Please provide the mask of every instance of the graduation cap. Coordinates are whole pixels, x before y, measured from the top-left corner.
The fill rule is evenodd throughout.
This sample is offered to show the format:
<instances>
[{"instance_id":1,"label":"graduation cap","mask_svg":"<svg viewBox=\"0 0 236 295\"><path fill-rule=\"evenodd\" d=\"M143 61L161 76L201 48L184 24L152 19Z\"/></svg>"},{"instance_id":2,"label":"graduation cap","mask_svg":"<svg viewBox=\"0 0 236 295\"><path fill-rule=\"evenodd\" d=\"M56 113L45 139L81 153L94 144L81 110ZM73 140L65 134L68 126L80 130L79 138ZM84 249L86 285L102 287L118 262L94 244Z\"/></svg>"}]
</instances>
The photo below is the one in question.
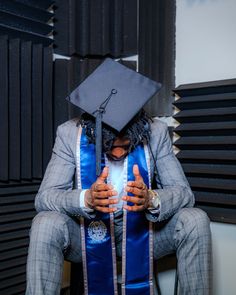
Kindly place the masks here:
<instances>
[{"instance_id":1,"label":"graduation cap","mask_svg":"<svg viewBox=\"0 0 236 295\"><path fill-rule=\"evenodd\" d=\"M100 167L102 147L102 122L113 128L119 132L124 128L155 93L160 90L161 84L146 77L107 57L96 69L66 98L72 103L91 115L96 118L96 172L99 176L101 169Z\"/></svg>"}]
</instances>

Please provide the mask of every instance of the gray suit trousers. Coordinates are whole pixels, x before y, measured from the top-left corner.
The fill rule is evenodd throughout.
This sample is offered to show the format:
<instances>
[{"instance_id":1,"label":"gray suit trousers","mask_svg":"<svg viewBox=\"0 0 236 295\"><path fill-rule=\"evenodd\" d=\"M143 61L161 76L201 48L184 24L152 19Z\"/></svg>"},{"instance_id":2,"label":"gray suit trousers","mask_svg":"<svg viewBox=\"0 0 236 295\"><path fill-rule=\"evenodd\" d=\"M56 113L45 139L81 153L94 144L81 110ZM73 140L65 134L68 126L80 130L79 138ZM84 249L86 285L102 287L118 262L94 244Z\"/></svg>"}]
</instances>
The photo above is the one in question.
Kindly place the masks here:
<instances>
[{"instance_id":1,"label":"gray suit trousers","mask_svg":"<svg viewBox=\"0 0 236 295\"><path fill-rule=\"evenodd\" d=\"M211 293L211 236L208 216L202 210L195 208L183 208L176 213L171 219L163 222L158 222L154 224L154 260L171 253L176 252L178 263L178 267L180 290L180 295L206 295ZM74 262L81 262L81 245L80 226L76 219L72 218L65 214L54 211L42 211L34 218L31 231L30 243L27 266L27 286L26 295L55 295L60 293L63 265L64 259ZM121 232L118 228L116 235L118 254L120 253Z\"/></svg>"}]
</instances>

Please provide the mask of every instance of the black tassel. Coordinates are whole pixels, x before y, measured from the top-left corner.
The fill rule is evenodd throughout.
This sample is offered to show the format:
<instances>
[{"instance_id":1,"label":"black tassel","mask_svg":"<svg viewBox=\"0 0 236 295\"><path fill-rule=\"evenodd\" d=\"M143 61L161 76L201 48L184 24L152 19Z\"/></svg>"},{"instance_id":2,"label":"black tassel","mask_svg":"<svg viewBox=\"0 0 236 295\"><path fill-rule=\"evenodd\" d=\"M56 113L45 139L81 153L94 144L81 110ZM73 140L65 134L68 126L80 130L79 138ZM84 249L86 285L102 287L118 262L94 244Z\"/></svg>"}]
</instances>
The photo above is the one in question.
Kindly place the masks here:
<instances>
[{"instance_id":1,"label":"black tassel","mask_svg":"<svg viewBox=\"0 0 236 295\"><path fill-rule=\"evenodd\" d=\"M102 145L102 114L101 112L97 112L96 121L96 174L98 177L101 173L101 163Z\"/></svg>"}]
</instances>

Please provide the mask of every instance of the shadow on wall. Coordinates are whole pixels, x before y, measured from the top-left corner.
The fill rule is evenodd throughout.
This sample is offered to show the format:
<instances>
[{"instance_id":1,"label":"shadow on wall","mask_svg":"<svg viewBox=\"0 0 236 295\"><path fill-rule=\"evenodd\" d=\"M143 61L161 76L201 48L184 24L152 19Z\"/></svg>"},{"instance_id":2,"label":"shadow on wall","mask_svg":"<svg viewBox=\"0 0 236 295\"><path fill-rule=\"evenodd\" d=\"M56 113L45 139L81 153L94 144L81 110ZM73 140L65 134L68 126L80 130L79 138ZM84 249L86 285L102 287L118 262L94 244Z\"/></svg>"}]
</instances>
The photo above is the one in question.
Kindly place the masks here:
<instances>
[{"instance_id":1,"label":"shadow on wall","mask_svg":"<svg viewBox=\"0 0 236 295\"><path fill-rule=\"evenodd\" d=\"M154 267L154 271L157 275L156 279L159 287L159 294L167 295L171 295L175 294L174 292L175 288L176 272L176 267L177 263L176 256L172 254L159 259L155 263ZM154 295L158 294L156 289Z\"/></svg>"}]
</instances>

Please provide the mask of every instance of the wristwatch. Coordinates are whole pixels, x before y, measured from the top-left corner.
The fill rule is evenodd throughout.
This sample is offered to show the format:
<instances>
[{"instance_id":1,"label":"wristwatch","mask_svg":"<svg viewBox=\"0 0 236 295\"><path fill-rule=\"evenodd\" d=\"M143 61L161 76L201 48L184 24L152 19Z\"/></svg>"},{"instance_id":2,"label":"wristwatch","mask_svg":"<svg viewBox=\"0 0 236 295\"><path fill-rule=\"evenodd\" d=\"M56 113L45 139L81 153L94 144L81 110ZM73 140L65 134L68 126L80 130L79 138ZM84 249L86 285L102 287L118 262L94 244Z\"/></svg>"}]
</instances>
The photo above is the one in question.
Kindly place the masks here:
<instances>
[{"instance_id":1,"label":"wristwatch","mask_svg":"<svg viewBox=\"0 0 236 295\"><path fill-rule=\"evenodd\" d=\"M150 210L151 209L159 209L160 205L160 198L158 193L157 192L157 191L149 189L148 191L149 201L149 205L148 209Z\"/></svg>"}]
</instances>

